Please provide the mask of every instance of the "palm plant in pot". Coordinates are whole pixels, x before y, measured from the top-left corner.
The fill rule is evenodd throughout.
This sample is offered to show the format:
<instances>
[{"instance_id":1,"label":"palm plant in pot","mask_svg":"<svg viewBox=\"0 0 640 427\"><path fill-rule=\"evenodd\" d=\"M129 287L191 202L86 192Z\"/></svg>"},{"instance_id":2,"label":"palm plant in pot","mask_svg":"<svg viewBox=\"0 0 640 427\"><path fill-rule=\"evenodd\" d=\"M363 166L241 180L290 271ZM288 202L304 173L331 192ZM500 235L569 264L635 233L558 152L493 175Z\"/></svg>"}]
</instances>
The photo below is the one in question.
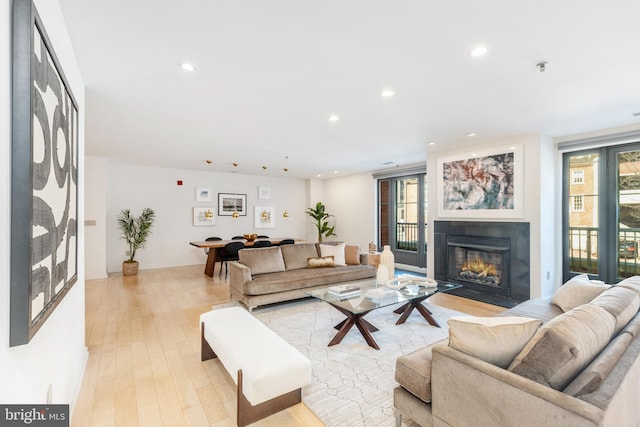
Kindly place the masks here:
<instances>
[{"instance_id":1,"label":"palm plant in pot","mask_svg":"<svg viewBox=\"0 0 640 427\"><path fill-rule=\"evenodd\" d=\"M333 235L337 236L334 231L335 226L330 226L328 220L329 217L333 217L333 215L327 213L325 209L325 205L321 202L317 202L315 208L308 208L306 212L311 217L315 220L314 224L318 230L318 241L323 243L323 237L328 237Z\"/></svg>"},{"instance_id":2,"label":"palm plant in pot","mask_svg":"<svg viewBox=\"0 0 640 427\"><path fill-rule=\"evenodd\" d=\"M142 248L146 242L147 238L150 234L155 216L155 212L150 208L145 208L139 217L132 216L129 209L125 209L121 211L118 217L118 223L122 234L122 238L126 241L129 247L129 258L123 262L123 275L136 275L138 271L138 261L135 261L135 255L138 248Z\"/></svg>"}]
</instances>

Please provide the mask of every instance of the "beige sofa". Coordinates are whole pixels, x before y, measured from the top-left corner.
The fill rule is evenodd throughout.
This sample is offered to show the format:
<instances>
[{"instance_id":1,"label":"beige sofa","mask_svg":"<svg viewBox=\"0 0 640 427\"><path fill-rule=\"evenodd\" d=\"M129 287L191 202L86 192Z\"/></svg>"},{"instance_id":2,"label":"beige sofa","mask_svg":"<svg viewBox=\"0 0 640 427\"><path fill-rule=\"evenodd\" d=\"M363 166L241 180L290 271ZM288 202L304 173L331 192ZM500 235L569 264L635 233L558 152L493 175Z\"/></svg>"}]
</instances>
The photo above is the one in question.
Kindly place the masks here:
<instances>
[{"instance_id":1,"label":"beige sofa","mask_svg":"<svg viewBox=\"0 0 640 427\"><path fill-rule=\"evenodd\" d=\"M360 254L359 246L337 243L322 245L311 243L298 244L256 249L246 249L239 251L239 261L229 263L231 299L242 302L249 310L261 305L307 297L306 292L334 284L373 278L376 273L375 267L368 265L368 258L366 254ZM309 268L309 265L322 265L329 256L334 260L334 266Z\"/></svg>"},{"instance_id":2,"label":"beige sofa","mask_svg":"<svg viewBox=\"0 0 640 427\"><path fill-rule=\"evenodd\" d=\"M408 418L423 426L563 426L640 426L640 313L640 277L634 276L612 287L590 283L586 277L579 277L564 284L551 301L537 300L527 301L507 311L499 318L457 318L449 322L450 332L449 339L398 358L396 362L396 380L400 385L393 391L397 425L401 425L402 418ZM509 325L519 319L522 324L540 319L526 336ZM503 351L515 337L526 338L508 354ZM476 335L464 335L470 325L476 328ZM478 330L485 341L484 346L478 343ZM501 366L497 356L507 354Z\"/></svg>"}]
</instances>

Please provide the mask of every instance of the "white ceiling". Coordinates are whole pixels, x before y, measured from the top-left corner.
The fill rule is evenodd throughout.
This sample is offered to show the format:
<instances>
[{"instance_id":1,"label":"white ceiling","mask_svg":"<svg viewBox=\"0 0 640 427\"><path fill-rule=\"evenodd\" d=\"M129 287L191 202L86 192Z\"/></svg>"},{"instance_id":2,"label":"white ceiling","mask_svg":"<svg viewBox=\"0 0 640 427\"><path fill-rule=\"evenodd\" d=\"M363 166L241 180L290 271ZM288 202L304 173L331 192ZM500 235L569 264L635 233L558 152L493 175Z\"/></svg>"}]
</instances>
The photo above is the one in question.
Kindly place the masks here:
<instances>
[{"instance_id":1,"label":"white ceiling","mask_svg":"<svg viewBox=\"0 0 640 427\"><path fill-rule=\"evenodd\" d=\"M86 86L86 154L157 166L300 177L353 173L425 161L428 152L516 135L537 132L554 137L640 123L640 75L640 0L483 0L178 0L60 0ZM481 43L489 49L484 57L472 58L469 51ZM188 73L179 67L184 60L193 63L196 72ZM395 91L393 98L383 99L379 94L387 87ZM535 64L547 60L547 70L541 74ZM340 115L337 123L328 122L331 114Z\"/></svg>"}]
</instances>

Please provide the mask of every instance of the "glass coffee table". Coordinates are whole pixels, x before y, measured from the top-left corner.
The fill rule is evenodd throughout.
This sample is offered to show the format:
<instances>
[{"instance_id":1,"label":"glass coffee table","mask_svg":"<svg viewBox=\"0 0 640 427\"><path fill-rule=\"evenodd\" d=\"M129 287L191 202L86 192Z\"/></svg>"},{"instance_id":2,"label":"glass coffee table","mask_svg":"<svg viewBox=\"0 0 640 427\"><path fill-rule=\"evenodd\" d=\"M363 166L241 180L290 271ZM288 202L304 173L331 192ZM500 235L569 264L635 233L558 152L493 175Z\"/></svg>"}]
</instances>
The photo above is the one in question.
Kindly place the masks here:
<instances>
[{"instance_id":1,"label":"glass coffee table","mask_svg":"<svg viewBox=\"0 0 640 427\"><path fill-rule=\"evenodd\" d=\"M399 284L398 289L390 289L387 295L379 298L366 296L368 291L375 292L375 289L389 289L387 286L376 286L375 279L352 282L342 285L351 285L360 289L359 294L339 296L330 292L331 287L305 292L309 295L326 302L348 317L333 327L339 331L329 343L328 346L332 346L341 342L351 328L355 325L362 335L369 346L379 350L379 348L371 333L379 330L364 318L366 314L376 309L401 303L405 303L393 312L401 315L396 324L403 324L415 308L432 326L441 327L433 317L432 313L421 303L431 296L439 292L444 292L461 287L461 285L438 281L436 285L427 287L425 280L417 276L414 282L409 284L418 284L411 289L405 284L409 283Z\"/></svg>"}]
</instances>

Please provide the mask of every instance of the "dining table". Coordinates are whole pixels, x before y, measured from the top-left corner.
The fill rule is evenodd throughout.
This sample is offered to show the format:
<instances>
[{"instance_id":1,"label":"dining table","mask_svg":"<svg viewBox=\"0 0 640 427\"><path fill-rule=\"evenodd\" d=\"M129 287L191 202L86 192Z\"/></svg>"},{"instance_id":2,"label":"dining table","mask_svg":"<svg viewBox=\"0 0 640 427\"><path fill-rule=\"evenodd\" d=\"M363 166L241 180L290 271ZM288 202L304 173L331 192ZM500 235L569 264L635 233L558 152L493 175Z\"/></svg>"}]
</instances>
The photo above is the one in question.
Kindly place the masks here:
<instances>
[{"instance_id":1,"label":"dining table","mask_svg":"<svg viewBox=\"0 0 640 427\"><path fill-rule=\"evenodd\" d=\"M287 237L283 237L279 238L260 238L253 240L240 239L228 240L197 241L189 242L190 245L204 249L208 249L207 259L206 261L204 273L208 276L213 277L215 268L215 264L218 260L218 251L226 246L226 244L233 242L243 242L246 247L250 247L259 241L269 241L273 245L277 245L283 240L293 238ZM303 241L300 239L292 239L296 242Z\"/></svg>"}]
</instances>

